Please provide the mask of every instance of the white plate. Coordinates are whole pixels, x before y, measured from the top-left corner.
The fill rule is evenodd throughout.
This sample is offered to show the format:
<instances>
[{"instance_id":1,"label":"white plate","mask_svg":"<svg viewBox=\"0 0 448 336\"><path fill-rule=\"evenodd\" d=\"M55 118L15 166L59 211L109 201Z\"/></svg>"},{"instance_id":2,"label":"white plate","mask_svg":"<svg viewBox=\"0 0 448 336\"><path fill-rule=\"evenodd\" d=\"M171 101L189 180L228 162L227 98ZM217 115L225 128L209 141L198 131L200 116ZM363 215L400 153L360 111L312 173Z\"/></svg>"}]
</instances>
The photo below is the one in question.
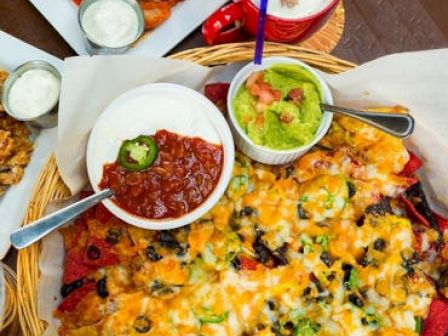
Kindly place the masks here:
<instances>
[{"instance_id":1,"label":"white plate","mask_svg":"<svg viewBox=\"0 0 448 336\"><path fill-rule=\"evenodd\" d=\"M132 89L118 97L105 109L97 120L90 135L87 150L87 168L90 181L95 192L101 191L98 186L102 178L104 164L115 161L122 142L127 139L131 139L143 134L149 135L163 129L186 136L199 137L211 143L222 144L224 153L223 165L221 175L215 188L208 198L194 210L178 218L150 219L133 215L127 212L110 200L103 201L104 205L116 216L128 223L145 229L162 230L177 228L188 224L198 219L213 207L224 193L231 177L234 163L234 143L229 127L225 119L216 106L203 96L189 88L175 84L159 83L152 83ZM158 107L153 109L141 108L146 106Z\"/></svg>"},{"instance_id":2,"label":"white plate","mask_svg":"<svg viewBox=\"0 0 448 336\"><path fill-rule=\"evenodd\" d=\"M145 35L142 41L128 51L127 54L144 55L158 57L163 56L178 44L190 33L195 29L210 15L216 10L227 2L227 0L185 0L179 3L173 8L171 17L165 22L150 33ZM72 0L30 0L33 4L76 52L80 55L84 55L89 54L85 46L82 33L78 23L77 16L78 9Z\"/></svg>"},{"instance_id":3,"label":"white plate","mask_svg":"<svg viewBox=\"0 0 448 336\"><path fill-rule=\"evenodd\" d=\"M35 149L32 155L30 163L26 168L24 177L20 183L8 189L4 195L0 197L0 216L1 220L0 231L0 258L3 259L10 247L9 233L18 228L22 223L31 195L33 187L37 177L48 159L50 154L54 151L57 138L57 130L54 128L40 132L36 132ZM62 72L63 68L63 62L59 59L48 54L5 33L0 30L0 67L5 68L9 71L13 70L18 66L26 62L33 60L44 60L49 62Z\"/></svg>"}]
</instances>

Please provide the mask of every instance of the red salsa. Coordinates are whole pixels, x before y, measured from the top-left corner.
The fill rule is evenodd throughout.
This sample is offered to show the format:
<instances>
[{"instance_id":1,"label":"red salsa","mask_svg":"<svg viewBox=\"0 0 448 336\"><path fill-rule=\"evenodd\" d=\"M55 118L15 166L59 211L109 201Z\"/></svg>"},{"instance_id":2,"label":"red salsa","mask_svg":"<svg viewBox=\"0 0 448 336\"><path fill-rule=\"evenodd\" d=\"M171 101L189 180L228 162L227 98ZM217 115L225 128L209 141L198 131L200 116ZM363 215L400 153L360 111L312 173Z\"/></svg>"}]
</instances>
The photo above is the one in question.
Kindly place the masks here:
<instances>
[{"instance_id":1,"label":"red salsa","mask_svg":"<svg viewBox=\"0 0 448 336\"><path fill-rule=\"evenodd\" d=\"M202 204L212 193L220 177L223 163L223 145L216 145L199 138L186 137L164 130L159 130L153 137L159 152L156 160L151 166L141 171L129 171L117 162L104 165L102 180L99 185L100 189L110 188L116 193L112 200L118 206L135 215L151 219L176 218L190 212Z\"/></svg>"}]
</instances>

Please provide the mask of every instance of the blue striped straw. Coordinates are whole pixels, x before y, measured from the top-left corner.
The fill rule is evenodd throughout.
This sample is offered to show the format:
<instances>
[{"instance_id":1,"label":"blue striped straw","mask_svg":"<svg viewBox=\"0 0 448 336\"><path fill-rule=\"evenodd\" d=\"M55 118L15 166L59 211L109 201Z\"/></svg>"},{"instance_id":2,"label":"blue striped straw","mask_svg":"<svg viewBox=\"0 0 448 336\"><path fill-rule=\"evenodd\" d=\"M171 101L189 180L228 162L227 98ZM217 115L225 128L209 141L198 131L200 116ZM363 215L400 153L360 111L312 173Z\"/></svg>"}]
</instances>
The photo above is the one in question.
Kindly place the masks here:
<instances>
[{"instance_id":1,"label":"blue striped straw","mask_svg":"<svg viewBox=\"0 0 448 336\"><path fill-rule=\"evenodd\" d=\"M265 36L265 26L267 11L268 4L268 0L260 0L259 16L258 23L256 38L256 44L254 56L254 63L259 65L262 63L263 51Z\"/></svg>"}]
</instances>

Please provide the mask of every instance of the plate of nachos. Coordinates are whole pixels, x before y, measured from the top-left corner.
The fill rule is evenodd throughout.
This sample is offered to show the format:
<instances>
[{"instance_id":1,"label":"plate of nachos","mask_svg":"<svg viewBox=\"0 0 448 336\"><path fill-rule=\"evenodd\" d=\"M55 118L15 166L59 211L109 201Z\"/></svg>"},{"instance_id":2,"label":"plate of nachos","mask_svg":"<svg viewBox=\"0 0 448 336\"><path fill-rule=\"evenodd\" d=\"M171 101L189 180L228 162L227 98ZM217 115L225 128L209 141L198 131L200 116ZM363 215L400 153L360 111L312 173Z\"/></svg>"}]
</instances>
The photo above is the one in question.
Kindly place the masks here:
<instances>
[{"instance_id":1,"label":"plate of nachos","mask_svg":"<svg viewBox=\"0 0 448 336\"><path fill-rule=\"evenodd\" d=\"M237 335L439 335L448 328L446 320L447 305L446 238L447 220L432 210L419 174L428 164L403 141L346 117L336 117L325 137L306 154L293 162L279 166L262 165L237 152L232 177L224 195L208 213L189 225L175 230L150 231L134 227L113 216L102 204L81 215L74 223L44 242L41 264L57 268L58 287L39 287L52 308L53 328L47 335ZM224 111L229 84L213 83L204 88L205 95ZM372 108L372 111L408 113L403 106ZM91 195L89 191L80 193L81 198ZM54 244L56 254L47 249ZM58 302L49 301L57 295Z\"/></svg>"},{"instance_id":2,"label":"plate of nachos","mask_svg":"<svg viewBox=\"0 0 448 336\"><path fill-rule=\"evenodd\" d=\"M225 194L214 208L199 220L186 227L167 231L148 231L131 226L114 217L102 204L84 214L71 226L62 231L66 255L60 292L63 298L54 314L60 321L59 335L342 335L417 335L432 328L430 321L448 307L443 299L438 299L438 290L445 290L444 253L441 232L448 222L431 211L415 173L423 163L405 148L403 142L343 116L335 120L329 133L312 151L291 164L277 167L261 165L238 153L232 178ZM390 148L386 155L383 151L384 145ZM423 335L437 335L427 331Z\"/></svg>"}]
</instances>

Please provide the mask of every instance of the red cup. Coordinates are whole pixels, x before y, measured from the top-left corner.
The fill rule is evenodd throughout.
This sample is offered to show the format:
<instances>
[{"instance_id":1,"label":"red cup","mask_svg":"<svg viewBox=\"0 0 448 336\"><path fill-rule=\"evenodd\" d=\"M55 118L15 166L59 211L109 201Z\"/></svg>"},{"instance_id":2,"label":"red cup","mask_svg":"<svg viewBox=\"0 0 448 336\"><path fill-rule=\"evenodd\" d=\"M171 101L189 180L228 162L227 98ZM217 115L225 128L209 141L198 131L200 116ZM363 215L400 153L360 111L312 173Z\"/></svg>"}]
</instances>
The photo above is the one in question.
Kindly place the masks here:
<instances>
[{"instance_id":1,"label":"red cup","mask_svg":"<svg viewBox=\"0 0 448 336\"><path fill-rule=\"evenodd\" d=\"M234 42L241 40L244 36L244 30L255 37L258 24L259 8L250 0L240 0L223 7L211 15L204 24L202 28L202 32L207 45ZM295 19L288 18L284 18L268 14L266 18L266 25L265 38L270 41L287 43L298 42L305 39L322 27L331 16L336 8L340 0L332 0L329 5L318 12L308 16Z\"/></svg>"}]
</instances>

